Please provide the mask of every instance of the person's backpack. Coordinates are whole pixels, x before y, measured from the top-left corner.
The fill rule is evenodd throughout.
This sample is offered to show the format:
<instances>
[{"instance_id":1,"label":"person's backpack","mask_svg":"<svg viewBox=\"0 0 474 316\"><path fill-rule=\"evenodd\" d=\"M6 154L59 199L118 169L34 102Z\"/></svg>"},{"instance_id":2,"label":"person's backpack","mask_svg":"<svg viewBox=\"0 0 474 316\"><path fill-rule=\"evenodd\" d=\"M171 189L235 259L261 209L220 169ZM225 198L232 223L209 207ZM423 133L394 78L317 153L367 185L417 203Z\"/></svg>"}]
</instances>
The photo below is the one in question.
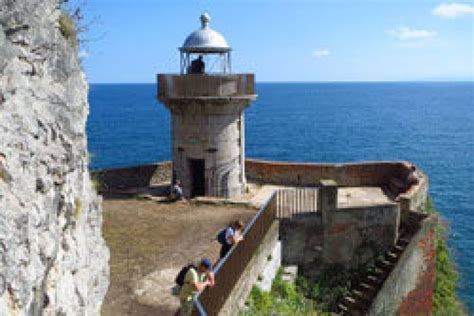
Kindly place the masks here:
<instances>
[{"instance_id":1,"label":"person's backpack","mask_svg":"<svg viewBox=\"0 0 474 316\"><path fill-rule=\"evenodd\" d=\"M226 232L229 227L233 230L233 228L229 226L223 229L218 233L217 237L216 237L218 242L222 245L226 245L228 244L226 238Z\"/></svg>"},{"instance_id":2,"label":"person's backpack","mask_svg":"<svg viewBox=\"0 0 474 316\"><path fill-rule=\"evenodd\" d=\"M192 268L192 269L196 269L196 266L192 264L188 264L188 265L183 266L177 275L175 279L175 283L179 286L182 287L184 284L185 277L187 272Z\"/></svg>"}]
</instances>

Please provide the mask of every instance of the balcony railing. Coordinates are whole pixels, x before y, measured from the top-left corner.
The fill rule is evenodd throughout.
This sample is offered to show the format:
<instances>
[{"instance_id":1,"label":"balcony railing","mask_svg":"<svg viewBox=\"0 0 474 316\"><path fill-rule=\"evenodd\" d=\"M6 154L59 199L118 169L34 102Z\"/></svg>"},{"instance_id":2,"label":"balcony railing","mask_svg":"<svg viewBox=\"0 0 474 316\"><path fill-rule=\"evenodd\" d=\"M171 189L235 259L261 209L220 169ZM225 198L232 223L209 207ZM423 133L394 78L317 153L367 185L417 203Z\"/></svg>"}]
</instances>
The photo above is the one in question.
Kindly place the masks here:
<instances>
[{"instance_id":1,"label":"balcony railing","mask_svg":"<svg viewBox=\"0 0 474 316\"><path fill-rule=\"evenodd\" d=\"M187 74L183 75L169 74L159 74L157 77L157 84L158 88L157 95L159 100L187 98L207 97L220 98L230 97L255 98L255 78L254 74Z\"/></svg>"}]
</instances>

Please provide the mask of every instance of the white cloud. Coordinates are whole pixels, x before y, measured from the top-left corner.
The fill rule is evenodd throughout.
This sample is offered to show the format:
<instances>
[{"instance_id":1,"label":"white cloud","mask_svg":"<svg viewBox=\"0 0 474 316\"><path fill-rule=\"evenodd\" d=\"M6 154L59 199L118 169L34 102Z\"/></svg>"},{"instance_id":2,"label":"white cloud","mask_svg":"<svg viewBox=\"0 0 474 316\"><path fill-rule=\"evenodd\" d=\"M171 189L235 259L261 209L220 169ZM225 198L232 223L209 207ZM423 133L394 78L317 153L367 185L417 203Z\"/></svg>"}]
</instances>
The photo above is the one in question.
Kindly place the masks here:
<instances>
[{"instance_id":1,"label":"white cloud","mask_svg":"<svg viewBox=\"0 0 474 316\"><path fill-rule=\"evenodd\" d=\"M405 26L402 26L395 29L389 30L388 33L393 36L399 39L400 40L421 40L434 37L438 34L434 31L423 29L413 29L409 27Z\"/></svg>"},{"instance_id":2,"label":"white cloud","mask_svg":"<svg viewBox=\"0 0 474 316\"><path fill-rule=\"evenodd\" d=\"M317 58L323 58L329 56L331 54L330 50L326 49L317 49L313 51L313 56Z\"/></svg>"},{"instance_id":3,"label":"white cloud","mask_svg":"<svg viewBox=\"0 0 474 316\"><path fill-rule=\"evenodd\" d=\"M87 51L81 50L80 52L79 50L78 57L81 59L85 59L89 57L89 53Z\"/></svg>"},{"instance_id":4,"label":"white cloud","mask_svg":"<svg viewBox=\"0 0 474 316\"><path fill-rule=\"evenodd\" d=\"M474 5L459 3L444 3L439 5L432 10L432 14L439 17L446 18L455 18L462 15L466 14L470 14L474 13Z\"/></svg>"}]
</instances>

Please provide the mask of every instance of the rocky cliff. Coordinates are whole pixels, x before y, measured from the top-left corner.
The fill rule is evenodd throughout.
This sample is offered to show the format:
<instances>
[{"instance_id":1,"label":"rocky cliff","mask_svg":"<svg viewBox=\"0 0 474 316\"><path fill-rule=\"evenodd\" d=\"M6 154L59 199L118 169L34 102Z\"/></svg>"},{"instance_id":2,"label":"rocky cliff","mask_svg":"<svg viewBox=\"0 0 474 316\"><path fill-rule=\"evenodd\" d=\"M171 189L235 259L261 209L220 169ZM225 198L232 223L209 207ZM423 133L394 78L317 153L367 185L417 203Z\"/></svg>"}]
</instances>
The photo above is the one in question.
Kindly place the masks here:
<instances>
[{"instance_id":1,"label":"rocky cliff","mask_svg":"<svg viewBox=\"0 0 474 316\"><path fill-rule=\"evenodd\" d=\"M87 93L88 87L77 57L77 49L72 41L65 38L59 27L61 4L59 0L0 0L0 315L99 315L100 306L108 286L108 262L109 254L101 234L101 202L91 183L88 171L85 125L88 112Z\"/></svg>"}]
</instances>

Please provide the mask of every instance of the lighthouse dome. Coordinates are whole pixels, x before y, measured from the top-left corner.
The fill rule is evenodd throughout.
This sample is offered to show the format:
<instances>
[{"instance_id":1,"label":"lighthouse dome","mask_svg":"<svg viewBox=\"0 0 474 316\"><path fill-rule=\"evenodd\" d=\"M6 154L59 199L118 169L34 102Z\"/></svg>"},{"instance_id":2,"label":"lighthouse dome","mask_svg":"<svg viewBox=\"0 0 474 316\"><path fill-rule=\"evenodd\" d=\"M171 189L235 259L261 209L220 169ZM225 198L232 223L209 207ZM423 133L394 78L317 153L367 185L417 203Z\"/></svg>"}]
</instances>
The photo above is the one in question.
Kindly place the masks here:
<instances>
[{"instance_id":1,"label":"lighthouse dome","mask_svg":"<svg viewBox=\"0 0 474 316\"><path fill-rule=\"evenodd\" d=\"M205 13L200 16L201 24L201 29L195 31L188 36L180 49L182 52L193 53L218 53L227 52L231 50L224 37L219 33L209 27L210 18L209 14Z\"/></svg>"}]
</instances>

